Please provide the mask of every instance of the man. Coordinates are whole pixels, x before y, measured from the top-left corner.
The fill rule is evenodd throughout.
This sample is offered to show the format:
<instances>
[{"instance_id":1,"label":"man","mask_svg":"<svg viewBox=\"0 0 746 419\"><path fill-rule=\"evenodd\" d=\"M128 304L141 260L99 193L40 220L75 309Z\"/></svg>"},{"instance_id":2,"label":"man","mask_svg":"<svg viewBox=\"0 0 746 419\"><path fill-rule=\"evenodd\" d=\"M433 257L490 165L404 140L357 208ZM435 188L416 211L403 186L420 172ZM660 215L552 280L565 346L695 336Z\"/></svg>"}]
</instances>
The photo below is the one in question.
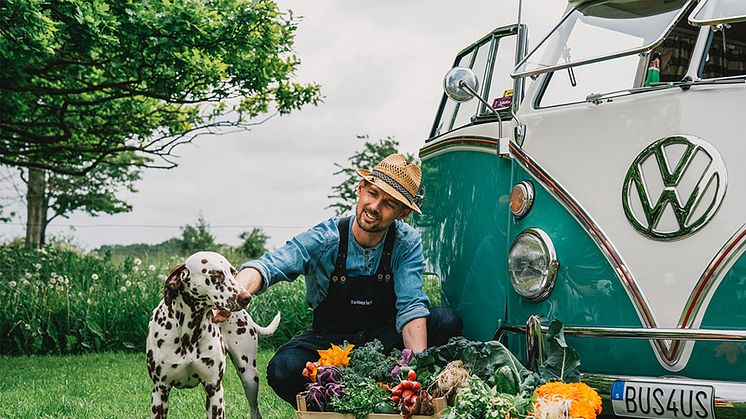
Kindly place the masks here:
<instances>
[{"instance_id":1,"label":"man","mask_svg":"<svg viewBox=\"0 0 746 419\"><path fill-rule=\"evenodd\" d=\"M421 172L418 166L408 163L400 153L387 156L371 171L358 168L357 173L362 177L357 189L358 200L354 217L332 218L295 237L275 252L266 254L257 260L246 263L236 277L237 281L252 294L259 293L280 280L291 281L304 274L306 282L308 303L313 309L313 323L308 330L297 335L279 349L268 365L267 374L269 384L281 398L294 405L296 394L304 389L305 379L301 374L306 362L319 359L317 351L345 341L359 345L374 339L380 340L387 352L396 347L422 351L428 347L444 344L451 337L461 333L462 322L453 310L445 308L429 309L429 301L422 288L423 255L420 235L402 220L413 211L421 213L414 198L420 184Z\"/></svg>"}]
</instances>

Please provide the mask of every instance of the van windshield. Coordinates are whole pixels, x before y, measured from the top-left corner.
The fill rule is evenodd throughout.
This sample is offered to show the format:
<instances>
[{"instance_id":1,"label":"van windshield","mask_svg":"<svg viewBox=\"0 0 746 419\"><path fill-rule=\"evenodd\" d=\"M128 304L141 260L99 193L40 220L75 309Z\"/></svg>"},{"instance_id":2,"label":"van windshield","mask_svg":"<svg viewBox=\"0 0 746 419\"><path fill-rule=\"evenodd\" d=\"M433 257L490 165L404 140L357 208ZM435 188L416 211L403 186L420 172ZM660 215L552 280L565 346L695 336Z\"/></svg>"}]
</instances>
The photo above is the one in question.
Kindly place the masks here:
<instances>
[{"instance_id":1,"label":"van windshield","mask_svg":"<svg viewBox=\"0 0 746 419\"><path fill-rule=\"evenodd\" d=\"M583 3L566 15L560 23L516 68L512 76L516 77L534 75L569 67L632 54L649 50L662 40L692 0L673 0L654 2L647 0L604 0L593 2Z\"/></svg>"}]
</instances>

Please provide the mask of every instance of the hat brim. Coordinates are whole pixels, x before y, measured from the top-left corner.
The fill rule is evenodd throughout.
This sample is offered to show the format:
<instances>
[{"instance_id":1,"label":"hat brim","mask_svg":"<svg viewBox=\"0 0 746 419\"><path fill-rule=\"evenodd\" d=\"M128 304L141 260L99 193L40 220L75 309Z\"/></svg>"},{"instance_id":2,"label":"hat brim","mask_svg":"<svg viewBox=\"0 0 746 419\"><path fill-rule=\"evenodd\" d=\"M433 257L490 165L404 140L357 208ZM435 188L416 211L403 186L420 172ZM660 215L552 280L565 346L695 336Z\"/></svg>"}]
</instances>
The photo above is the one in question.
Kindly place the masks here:
<instances>
[{"instance_id":1,"label":"hat brim","mask_svg":"<svg viewBox=\"0 0 746 419\"><path fill-rule=\"evenodd\" d=\"M416 204L409 202L407 198L393 187L381 179L373 175L369 170L363 169L356 169L357 174L362 178L378 187L398 201L419 214L423 214L420 209Z\"/></svg>"}]
</instances>

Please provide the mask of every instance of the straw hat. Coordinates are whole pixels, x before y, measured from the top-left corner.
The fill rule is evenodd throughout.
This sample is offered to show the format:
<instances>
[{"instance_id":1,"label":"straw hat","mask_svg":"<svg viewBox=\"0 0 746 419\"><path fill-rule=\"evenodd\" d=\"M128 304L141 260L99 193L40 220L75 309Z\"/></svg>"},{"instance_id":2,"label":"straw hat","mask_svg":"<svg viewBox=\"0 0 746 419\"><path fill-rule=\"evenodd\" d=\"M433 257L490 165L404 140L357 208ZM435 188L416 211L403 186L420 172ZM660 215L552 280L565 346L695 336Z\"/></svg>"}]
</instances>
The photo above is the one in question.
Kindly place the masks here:
<instances>
[{"instance_id":1,"label":"straw hat","mask_svg":"<svg viewBox=\"0 0 746 419\"><path fill-rule=\"evenodd\" d=\"M357 169L356 172L364 179L380 188L397 200L418 213L422 213L415 201L415 197L419 188L421 180L421 169L415 164L407 162L403 155L396 153L388 156L375 166L372 171L364 169Z\"/></svg>"}]
</instances>

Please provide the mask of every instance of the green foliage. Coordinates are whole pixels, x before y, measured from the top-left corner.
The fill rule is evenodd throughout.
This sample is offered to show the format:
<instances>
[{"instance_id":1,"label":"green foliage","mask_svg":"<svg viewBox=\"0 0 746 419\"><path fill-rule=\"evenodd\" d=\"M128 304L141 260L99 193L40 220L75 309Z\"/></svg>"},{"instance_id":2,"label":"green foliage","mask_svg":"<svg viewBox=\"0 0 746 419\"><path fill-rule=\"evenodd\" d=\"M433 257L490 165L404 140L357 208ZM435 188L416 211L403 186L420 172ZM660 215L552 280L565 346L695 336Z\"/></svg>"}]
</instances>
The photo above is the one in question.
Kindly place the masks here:
<instances>
[{"instance_id":1,"label":"green foliage","mask_svg":"<svg viewBox=\"0 0 746 419\"><path fill-rule=\"evenodd\" d=\"M538 376L524 367L510 351L498 341L483 342L471 341L461 337L450 339L448 343L441 346L430 348L423 352L416 354L410 364L412 368L416 370L421 382L428 382L430 378L436 376L450 361L461 360L471 371L472 375L477 376L490 386L495 386L495 371L504 365L510 368L514 377L519 377L520 390L534 389L538 380Z\"/></svg>"},{"instance_id":2,"label":"green foliage","mask_svg":"<svg viewBox=\"0 0 746 419\"><path fill-rule=\"evenodd\" d=\"M444 419L485 419L489 418L502 419L517 419L524 418L531 412L535 396L520 394L516 395L501 393L489 385L476 375L469 376L468 387L458 391L453 406L446 408L441 414Z\"/></svg>"},{"instance_id":3,"label":"green foliage","mask_svg":"<svg viewBox=\"0 0 746 419\"><path fill-rule=\"evenodd\" d=\"M391 372L402 354L395 348L390 356L386 356L383 352L384 348L381 342L376 339L353 349L350 354L350 367L342 370L345 377L344 382L355 381L357 377L371 377L374 381L387 382L392 381Z\"/></svg>"},{"instance_id":4,"label":"green foliage","mask_svg":"<svg viewBox=\"0 0 746 419\"><path fill-rule=\"evenodd\" d=\"M298 21L290 14L281 13L272 0L231 0L200 2L186 0L152 1L19 0L3 2L0 18L0 110L0 162L12 166L43 168L62 174L86 174L110 156L129 151L163 159L159 167L172 167L176 164L169 159L174 147L218 127L249 127L251 119L273 108L283 114L320 100L319 85L304 85L291 81L300 61L291 50Z\"/></svg>"},{"instance_id":5,"label":"green foliage","mask_svg":"<svg viewBox=\"0 0 746 419\"><path fill-rule=\"evenodd\" d=\"M132 152L126 152L119 155L106 158L104 163L97 165L86 177L48 173L46 183L46 199L48 203L48 207L52 212L49 221L59 216L66 217L77 210L93 215L102 213L113 214L130 211L132 206L116 196L123 191L137 192L134 186L135 182L139 180L141 175L141 169L135 165L148 161L148 159L136 155Z\"/></svg>"},{"instance_id":6,"label":"green foliage","mask_svg":"<svg viewBox=\"0 0 746 419\"><path fill-rule=\"evenodd\" d=\"M330 399L330 405L335 412L347 413L351 413L358 419L363 419L368 414L373 412L376 405L387 402L389 398L386 390L379 386L374 379L369 378L353 381L344 380L345 386L342 398L334 397Z\"/></svg>"},{"instance_id":7,"label":"green foliage","mask_svg":"<svg viewBox=\"0 0 746 419\"><path fill-rule=\"evenodd\" d=\"M67 354L115 350L128 351L141 351L144 347L150 315L162 298L165 277L175 265L183 262L185 255L179 255L176 238L157 245L108 246L87 254L69 244L56 241L38 250L26 249L20 241L0 246L0 350L0 354ZM280 346L311 323L312 311L307 305L305 281L300 277L297 281L276 284L260 295L255 296L247 309L254 321L263 326L269 324L279 310L283 315L278 328L272 336L261 338L261 345L268 348ZM219 251L237 266L243 257L222 247ZM390 366L380 367L382 373Z\"/></svg>"},{"instance_id":8,"label":"green foliage","mask_svg":"<svg viewBox=\"0 0 746 419\"><path fill-rule=\"evenodd\" d=\"M545 337L546 358L539 368L543 381L553 381L576 382L580 380L580 360L579 355L575 349L567 345L564 338L563 325L559 320L553 320L550 324Z\"/></svg>"},{"instance_id":9,"label":"green foliage","mask_svg":"<svg viewBox=\"0 0 746 419\"><path fill-rule=\"evenodd\" d=\"M73 248L46 246L38 250L29 250L18 244L10 244L0 247L0 333L3 337L0 354L17 354L74 353L113 350L139 350L143 347L149 318L162 295L164 272L168 272L168 266L144 266L139 259L130 259L116 266L107 258L84 254Z\"/></svg>"},{"instance_id":10,"label":"green foliage","mask_svg":"<svg viewBox=\"0 0 746 419\"><path fill-rule=\"evenodd\" d=\"M182 234L179 245L182 254L190 254L199 251L214 251L217 247L214 237L210 232L210 227L202 215L200 215L195 225L186 225L181 228Z\"/></svg>"},{"instance_id":11,"label":"green foliage","mask_svg":"<svg viewBox=\"0 0 746 419\"><path fill-rule=\"evenodd\" d=\"M337 201L326 207L333 209L337 215L342 215L352 210L357 200L356 191L360 178L356 171L357 168L371 169L387 156L398 152L399 145L399 141L391 137L387 137L374 142L370 141L368 135L363 135L356 138L364 141L363 147L348 158L348 165L334 164L340 169L333 174L340 175L344 178L341 183L332 187L332 194L327 197ZM408 154L405 156L408 161L413 162L417 159L412 155Z\"/></svg>"},{"instance_id":12,"label":"green foliage","mask_svg":"<svg viewBox=\"0 0 746 419\"><path fill-rule=\"evenodd\" d=\"M241 233L239 237L242 241L238 248L242 255L243 256L249 259L255 259L261 256L267 251L266 247L266 243L269 237L261 228L254 228L250 231Z\"/></svg>"}]
</instances>

